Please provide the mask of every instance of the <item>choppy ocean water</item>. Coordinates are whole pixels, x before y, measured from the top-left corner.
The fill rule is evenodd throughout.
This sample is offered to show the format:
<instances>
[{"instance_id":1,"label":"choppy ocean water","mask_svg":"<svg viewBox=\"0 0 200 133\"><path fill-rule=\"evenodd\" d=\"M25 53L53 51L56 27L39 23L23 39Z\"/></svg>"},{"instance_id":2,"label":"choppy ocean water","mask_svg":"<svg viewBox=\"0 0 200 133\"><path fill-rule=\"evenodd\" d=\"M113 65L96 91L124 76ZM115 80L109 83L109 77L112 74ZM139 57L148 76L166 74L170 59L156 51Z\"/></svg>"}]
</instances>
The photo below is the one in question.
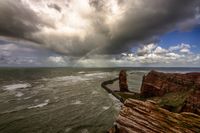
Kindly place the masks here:
<instances>
[{"instance_id":1,"label":"choppy ocean water","mask_svg":"<svg viewBox=\"0 0 200 133\"><path fill-rule=\"evenodd\" d=\"M106 91L101 88L101 82L106 80L115 78L118 75L120 68L98 69L64 68L1 68L0 71L0 132L3 133L102 133L112 126L117 115L121 104L113 97L109 95ZM127 68L129 88L133 91L139 92L142 76L147 73L150 69L143 68ZM199 69L186 69L182 70L178 69L165 69L161 71L185 72L192 71L199 71Z\"/></svg>"}]
</instances>

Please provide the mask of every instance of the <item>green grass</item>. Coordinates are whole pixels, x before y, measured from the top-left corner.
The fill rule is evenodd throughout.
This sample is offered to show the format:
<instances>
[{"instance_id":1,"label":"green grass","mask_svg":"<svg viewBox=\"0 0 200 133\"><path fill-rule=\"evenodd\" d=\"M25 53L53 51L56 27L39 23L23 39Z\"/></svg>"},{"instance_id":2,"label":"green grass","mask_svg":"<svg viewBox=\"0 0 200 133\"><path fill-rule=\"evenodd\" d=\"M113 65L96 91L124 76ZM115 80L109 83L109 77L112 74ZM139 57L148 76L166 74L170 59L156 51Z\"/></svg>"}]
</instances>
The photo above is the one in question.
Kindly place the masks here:
<instances>
[{"instance_id":1,"label":"green grass","mask_svg":"<svg viewBox=\"0 0 200 133\"><path fill-rule=\"evenodd\" d=\"M134 93L130 93L124 92L126 93L122 92L114 92L123 98L125 100L129 98L141 100L145 100L144 99L140 97L140 94Z\"/></svg>"},{"instance_id":2,"label":"green grass","mask_svg":"<svg viewBox=\"0 0 200 133\"><path fill-rule=\"evenodd\" d=\"M190 91L182 91L178 92L170 93L164 95L163 97L158 98L156 98L160 100L157 101L160 106L166 108L164 107L169 107L170 109L170 111L175 112L179 112L182 106L183 106L186 99L190 93Z\"/></svg>"},{"instance_id":3,"label":"green grass","mask_svg":"<svg viewBox=\"0 0 200 133\"><path fill-rule=\"evenodd\" d=\"M141 97L140 94L136 93L118 92L115 92L115 93L123 98L123 100L125 100L129 98L140 100L152 100L156 102L159 106L164 108L170 111L175 112L180 112L181 109L184 104L185 101L188 96L191 92L191 90L189 91L182 91L178 92L168 93L161 97L157 97L145 98Z\"/></svg>"}]
</instances>

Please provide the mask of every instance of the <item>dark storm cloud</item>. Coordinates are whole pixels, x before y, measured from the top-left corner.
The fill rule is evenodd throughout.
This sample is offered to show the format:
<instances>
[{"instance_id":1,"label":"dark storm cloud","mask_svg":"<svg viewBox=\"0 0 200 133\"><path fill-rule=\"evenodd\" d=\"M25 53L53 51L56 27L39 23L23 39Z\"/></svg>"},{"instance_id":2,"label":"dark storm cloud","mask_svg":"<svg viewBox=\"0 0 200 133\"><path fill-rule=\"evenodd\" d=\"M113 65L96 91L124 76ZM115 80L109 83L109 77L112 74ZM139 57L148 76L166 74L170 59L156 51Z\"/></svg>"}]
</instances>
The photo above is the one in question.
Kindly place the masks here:
<instances>
[{"instance_id":1,"label":"dark storm cloud","mask_svg":"<svg viewBox=\"0 0 200 133\"><path fill-rule=\"evenodd\" d=\"M150 2L149 0L142 0L141 5L140 7L134 7L126 12L125 17L126 18L121 21L115 26L116 32L114 32L114 37L111 41L111 45L106 46L105 50L109 53L111 52L118 53L123 52L123 50L129 49L133 46L132 45L131 41L138 43L138 42L143 43L149 43L157 40L154 40L155 35L159 35L176 28L177 24L181 22L195 17L195 7L200 4L200 2L199 1L191 0L193 1L187 0L154 0ZM130 3L134 4L134 1Z\"/></svg>"},{"instance_id":2,"label":"dark storm cloud","mask_svg":"<svg viewBox=\"0 0 200 133\"><path fill-rule=\"evenodd\" d=\"M104 6L104 0L89 0L89 4L95 8L97 10L102 10Z\"/></svg>"},{"instance_id":3,"label":"dark storm cloud","mask_svg":"<svg viewBox=\"0 0 200 133\"><path fill-rule=\"evenodd\" d=\"M4 35L14 37L21 38L34 41L37 42L37 40L33 40L31 37L31 34L39 31L40 30L39 27L42 26L48 26L46 27L52 26L47 22L43 21L43 19L38 17L37 14L26 5L25 5L20 1L22 0L1 0L0 3L0 35Z\"/></svg>"},{"instance_id":4,"label":"dark storm cloud","mask_svg":"<svg viewBox=\"0 0 200 133\"><path fill-rule=\"evenodd\" d=\"M25 37L25 35L33 32L38 31L37 25L39 22L39 21L37 17L29 8L22 5L20 1L14 0L1 0L0 3L0 34L5 35L19 37Z\"/></svg>"},{"instance_id":5,"label":"dark storm cloud","mask_svg":"<svg viewBox=\"0 0 200 133\"><path fill-rule=\"evenodd\" d=\"M139 43L145 43L154 41L155 36L159 35L174 29L181 22L187 21L195 18L195 9L200 5L200 1L196 0L125 0L116 0L114 5L112 2L104 0L90 0L89 3L90 7L85 6L85 8L79 7L79 2L84 2L79 0L65 2L61 0L53 4L45 3L49 8L53 8L60 13L53 16L46 17L49 12L47 10L46 14L38 16L36 12L31 9L30 5L23 4L23 2L19 0L0 0L0 34L10 36L31 40L38 43L47 48L67 55L78 56L82 56L95 53L102 54L117 54L128 51L135 45ZM76 27L70 32L66 31L62 32L54 27L46 29L52 25L49 24L55 25L62 22L64 26L69 25L73 28ZM73 22L69 23L72 16L73 17L74 13L80 15L83 20L73 20ZM83 28L82 23L86 20L86 25L90 25L83 29L79 30L78 28ZM56 18L60 15L61 16L59 21L55 20L54 22L48 18ZM115 13L116 8L113 6L118 6L120 8L116 14ZM33 6L36 2L34 0L29 0ZM81 24L81 26L72 25L75 23ZM78 5L75 11L71 10ZM90 9L84 9L86 8L92 8ZM77 16L73 18L77 19Z\"/></svg>"},{"instance_id":6,"label":"dark storm cloud","mask_svg":"<svg viewBox=\"0 0 200 133\"><path fill-rule=\"evenodd\" d=\"M61 10L61 7L54 3L53 5L53 3L48 5L49 7L54 9L60 12L61 12L62 8Z\"/></svg>"},{"instance_id":7,"label":"dark storm cloud","mask_svg":"<svg viewBox=\"0 0 200 133\"><path fill-rule=\"evenodd\" d=\"M58 55L51 51L50 51L47 49L38 48L34 47L26 46L8 41L4 41L2 45L0 40L0 67L5 66L33 66L50 66L52 65L51 62L48 61L48 58L51 56L55 57L58 56Z\"/></svg>"}]
</instances>

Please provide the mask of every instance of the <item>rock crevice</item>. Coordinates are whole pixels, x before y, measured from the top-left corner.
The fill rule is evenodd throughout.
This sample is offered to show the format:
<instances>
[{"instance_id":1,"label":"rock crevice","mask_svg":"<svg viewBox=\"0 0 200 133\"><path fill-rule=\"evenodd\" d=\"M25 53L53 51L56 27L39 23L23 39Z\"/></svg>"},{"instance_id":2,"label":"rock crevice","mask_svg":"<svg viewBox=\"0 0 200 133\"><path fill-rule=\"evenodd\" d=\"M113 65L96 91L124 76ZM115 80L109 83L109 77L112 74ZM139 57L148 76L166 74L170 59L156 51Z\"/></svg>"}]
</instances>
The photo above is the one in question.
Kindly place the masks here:
<instances>
[{"instance_id":1,"label":"rock crevice","mask_svg":"<svg viewBox=\"0 0 200 133\"><path fill-rule=\"evenodd\" d=\"M115 133L119 132L120 133L199 133L200 131L200 116L192 113L188 113L184 112L179 114L177 113L173 113L164 109L160 108L158 105L151 101L143 101L131 99L127 99L129 100L126 100L122 108L116 121L116 126L114 130L113 128L113 132L115 129Z\"/></svg>"}]
</instances>

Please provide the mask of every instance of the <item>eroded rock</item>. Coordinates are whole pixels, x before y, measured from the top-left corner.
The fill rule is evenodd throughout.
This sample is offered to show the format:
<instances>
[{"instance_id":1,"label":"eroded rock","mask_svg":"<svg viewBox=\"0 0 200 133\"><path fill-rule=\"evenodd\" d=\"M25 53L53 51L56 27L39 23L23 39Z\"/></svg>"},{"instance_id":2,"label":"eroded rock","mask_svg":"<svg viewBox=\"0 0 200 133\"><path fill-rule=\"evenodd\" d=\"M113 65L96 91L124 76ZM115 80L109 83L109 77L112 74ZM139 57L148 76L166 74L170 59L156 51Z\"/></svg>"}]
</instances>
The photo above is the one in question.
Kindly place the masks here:
<instances>
[{"instance_id":1,"label":"eroded rock","mask_svg":"<svg viewBox=\"0 0 200 133\"><path fill-rule=\"evenodd\" d=\"M184 104L183 108L182 106L182 111L185 112L192 112L197 114L200 115L200 90L194 90L188 97L185 101Z\"/></svg>"},{"instance_id":2,"label":"eroded rock","mask_svg":"<svg viewBox=\"0 0 200 133\"><path fill-rule=\"evenodd\" d=\"M186 91L192 89L200 89L200 73L189 73L185 74L175 73L165 73L153 71L152 71L147 74L148 75L143 77L143 80L141 88L141 95L145 97L163 96L165 94L171 92Z\"/></svg>"},{"instance_id":3,"label":"eroded rock","mask_svg":"<svg viewBox=\"0 0 200 133\"><path fill-rule=\"evenodd\" d=\"M192 113L183 113L177 114L179 113L173 113L161 108L156 104L154 102L150 101L143 102L138 100L129 99L127 100L126 100L122 108L116 121L116 125L115 129L111 130L110 129L110 133L118 133L116 132L123 133L174 133L199 133L200 131L200 116Z\"/></svg>"},{"instance_id":4,"label":"eroded rock","mask_svg":"<svg viewBox=\"0 0 200 133\"><path fill-rule=\"evenodd\" d=\"M171 111L176 110L175 112L184 112L182 111L188 112L192 112L200 115L200 73L188 73L184 74L176 73L165 73L153 71L152 71L147 74L148 75L143 77L143 80L141 88L141 96L146 98L155 97L160 97L161 101L163 98L163 96L169 93L174 93L172 98L176 99L178 101L174 101L173 99L167 101L162 107ZM184 97L180 95L180 97L178 92L182 92L184 95ZM177 107L175 105L176 102L179 103ZM169 102L172 101L171 103Z\"/></svg>"},{"instance_id":5,"label":"eroded rock","mask_svg":"<svg viewBox=\"0 0 200 133\"><path fill-rule=\"evenodd\" d=\"M128 88L127 79L127 75L125 70L121 70L119 74L119 87L121 92L128 92L129 91Z\"/></svg>"}]
</instances>

